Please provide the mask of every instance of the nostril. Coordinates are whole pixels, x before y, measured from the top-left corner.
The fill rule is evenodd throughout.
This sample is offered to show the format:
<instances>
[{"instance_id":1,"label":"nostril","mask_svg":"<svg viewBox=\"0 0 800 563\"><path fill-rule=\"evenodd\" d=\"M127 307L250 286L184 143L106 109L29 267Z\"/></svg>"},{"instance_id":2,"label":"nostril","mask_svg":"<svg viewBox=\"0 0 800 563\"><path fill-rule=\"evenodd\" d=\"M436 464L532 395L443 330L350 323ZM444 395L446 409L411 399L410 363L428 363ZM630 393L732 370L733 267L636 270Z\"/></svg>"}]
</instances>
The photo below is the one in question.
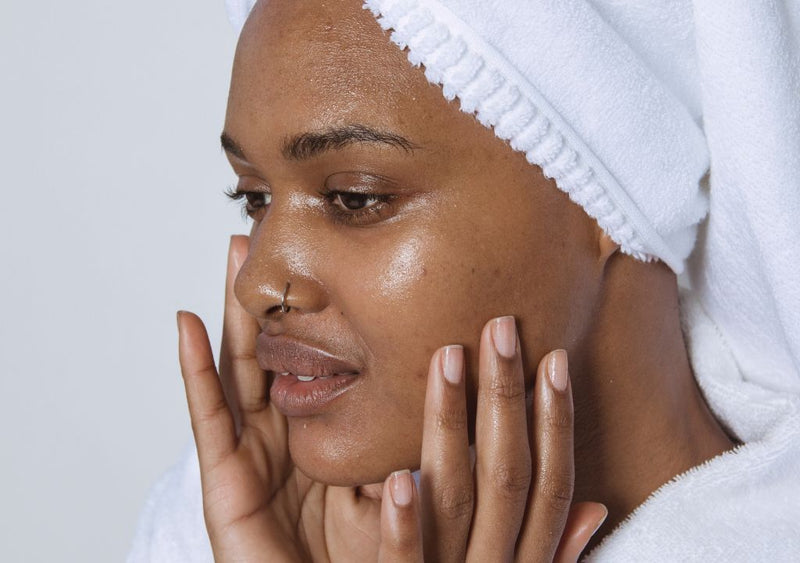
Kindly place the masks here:
<instances>
[{"instance_id":1,"label":"nostril","mask_svg":"<svg viewBox=\"0 0 800 563\"><path fill-rule=\"evenodd\" d=\"M315 280L311 280L287 273L278 277L269 272L264 272L254 269L249 269L240 274L236 288L239 293L240 301L248 312L255 317L262 319L268 318L277 321L287 315L292 318L297 314L315 313L324 309L328 303L325 291L320 283ZM291 276L291 281L286 280Z\"/></svg>"},{"instance_id":2,"label":"nostril","mask_svg":"<svg viewBox=\"0 0 800 563\"><path fill-rule=\"evenodd\" d=\"M279 313L283 314L282 307L280 304L278 305L274 305L270 307L266 310L266 316L270 317L279 314Z\"/></svg>"}]
</instances>

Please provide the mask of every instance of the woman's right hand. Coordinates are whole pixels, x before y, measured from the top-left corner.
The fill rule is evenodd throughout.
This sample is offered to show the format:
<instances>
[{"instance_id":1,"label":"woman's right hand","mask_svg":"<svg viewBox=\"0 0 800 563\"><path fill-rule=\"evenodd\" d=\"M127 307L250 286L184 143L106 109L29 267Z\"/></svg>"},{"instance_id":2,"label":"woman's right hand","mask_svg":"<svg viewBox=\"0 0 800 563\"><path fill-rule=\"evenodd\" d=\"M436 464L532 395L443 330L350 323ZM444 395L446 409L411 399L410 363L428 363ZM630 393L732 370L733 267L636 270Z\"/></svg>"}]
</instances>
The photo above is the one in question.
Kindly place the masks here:
<instances>
[{"instance_id":1,"label":"woman's right hand","mask_svg":"<svg viewBox=\"0 0 800 563\"><path fill-rule=\"evenodd\" d=\"M235 277L248 252L248 237L235 235L231 240L228 262L222 348L218 374L204 324L195 314L184 312L178 313L179 355L200 466L205 520L216 561L238 561L375 560L380 533L380 500L357 494L353 488L331 487L312 482L295 469L288 454L286 419L268 403L267 375L258 367L255 356L255 342L260 329L257 323L239 304L233 292Z\"/></svg>"}]
</instances>

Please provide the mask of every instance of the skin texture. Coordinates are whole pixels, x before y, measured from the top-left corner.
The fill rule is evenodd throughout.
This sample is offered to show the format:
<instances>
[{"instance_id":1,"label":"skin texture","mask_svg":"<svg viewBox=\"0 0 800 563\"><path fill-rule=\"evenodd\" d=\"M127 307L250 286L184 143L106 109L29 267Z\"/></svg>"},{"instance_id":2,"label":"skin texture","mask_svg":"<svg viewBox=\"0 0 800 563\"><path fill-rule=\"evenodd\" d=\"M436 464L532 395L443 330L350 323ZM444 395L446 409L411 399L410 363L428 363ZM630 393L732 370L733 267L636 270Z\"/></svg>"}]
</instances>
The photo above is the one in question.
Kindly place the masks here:
<instances>
[{"instance_id":1,"label":"skin texture","mask_svg":"<svg viewBox=\"0 0 800 563\"><path fill-rule=\"evenodd\" d=\"M314 479L343 485L376 482L398 467L418 468L427 364L436 347L462 343L468 351L467 366L477 366L476 336L489 318L510 312L532 312L519 319L527 352L535 363L549 350L578 342L585 333L601 268L592 252L595 225L535 168L443 98L387 39L370 15L350 2L310 14L302 3L261 3L244 31L237 54L225 131L244 151L248 164L232 156L240 190L271 190L270 209L256 216L249 256L236 282L236 296L270 334L285 334L320 345L363 366L359 385L322 416L289 421L290 448L296 463ZM364 143L329 152L307 161L290 161L281 154L285 138L352 123L401 134L419 147L409 151ZM398 197L362 226L337 223L335 212L318 194L339 179L336 189L359 189L358 173L379 175L378 188ZM270 309L278 302L288 279L292 284L288 299L294 314L282 316Z\"/></svg>"},{"instance_id":2,"label":"skin texture","mask_svg":"<svg viewBox=\"0 0 800 563\"><path fill-rule=\"evenodd\" d=\"M237 300L267 334L284 334L333 352L360 366L359 383L318 416L288 419L288 448L298 469L314 481L337 485L380 483L395 469L420 467L428 364L433 353L443 345L460 344L464 349L469 411L475 410L479 335L489 318L514 314L519 328L519 356L523 366L534 366L550 349L568 349L575 410L575 499L601 501L609 507L609 518L598 538L671 477L731 447L731 443L708 411L694 383L680 331L676 279L664 265L639 263L617 252L588 216L520 155L451 103L412 66L356 1L313 2L259 2L244 29L237 52L225 126L229 159L239 178L238 191L271 194L271 205L255 209L247 259L241 266L235 286ZM358 141L300 160L285 153L286 142L298 135L360 125L407 138L414 148ZM393 197L355 219L319 193L323 190L368 190ZM276 309L289 280L289 315ZM533 387L534 370L526 369L524 386Z\"/></svg>"}]
</instances>

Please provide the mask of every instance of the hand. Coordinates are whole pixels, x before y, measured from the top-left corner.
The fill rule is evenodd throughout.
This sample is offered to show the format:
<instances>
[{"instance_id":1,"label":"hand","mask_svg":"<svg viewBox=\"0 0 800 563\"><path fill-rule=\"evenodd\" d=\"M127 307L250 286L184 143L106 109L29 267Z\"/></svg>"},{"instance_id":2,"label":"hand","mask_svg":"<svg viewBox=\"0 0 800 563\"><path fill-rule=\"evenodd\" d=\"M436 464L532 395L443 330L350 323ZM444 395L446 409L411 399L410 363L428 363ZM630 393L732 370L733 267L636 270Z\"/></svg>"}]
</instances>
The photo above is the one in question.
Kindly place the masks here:
<instances>
[{"instance_id":1,"label":"hand","mask_svg":"<svg viewBox=\"0 0 800 563\"><path fill-rule=\"evenodd\" d=\"M205 327L196 315L183 312L178 314L180 361L200 465L205 521L216 561L375 561L379 540L380 500L359 494L353 488L331 487L312 482L295 469L289 456L285 418L268 404L267 375L258 367L255 357L255 341L260 329L256 321L240 306L233 293L233 281L248 252L248 237L232 237L228 261L224 322L219 374L216 369Z\"/></svg>"},{"instance_id":2,"label":"hand","mask_svg":"<svg viewBox=\"0 0 800 563\"><path fill-rule=\"evenodd\" d=\"M462 347L450 346L438 350L431 361L426 396L420 492L407 472L396 472L385 481L383 496L380 561L420 561L424 558L433 561L575 561L608 513L603 505L589 502L576 504L570 511L574 475L573 452L573 412L566 351L554 351L543 358L539 365L533 393L533 408L526 408L525 386L519 343L513 318L507 317L488 322L481 335L475 446L476 460L474 473L470 461ZM532 469L531 451L535 452L535 473Z\"/></svg>"}]
</instances>

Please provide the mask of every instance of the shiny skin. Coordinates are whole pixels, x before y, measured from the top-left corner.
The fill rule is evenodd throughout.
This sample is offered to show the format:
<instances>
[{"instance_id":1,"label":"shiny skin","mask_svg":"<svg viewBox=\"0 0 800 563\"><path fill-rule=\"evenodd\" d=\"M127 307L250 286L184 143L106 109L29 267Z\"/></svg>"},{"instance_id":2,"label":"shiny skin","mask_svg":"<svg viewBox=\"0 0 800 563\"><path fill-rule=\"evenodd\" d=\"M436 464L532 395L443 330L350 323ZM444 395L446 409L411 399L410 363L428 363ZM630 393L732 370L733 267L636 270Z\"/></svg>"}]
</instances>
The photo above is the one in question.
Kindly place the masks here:
<instances>
[{"instance_id":1,"label":"shiny skin","mask_svg":"<svg viewBox=\"0 0 800 563\"><path fill-rule=\"evenodd\" d=\"M288 418L289 448L298 468L313 479L330 484L347 485L381 482L393 469L419 467L427 367L432 353L442 345L463 344L470 378L474 381L480 329L492 316L513 315L518 319L524 360L534 366L549 349L567 348L579 355L596 307L604 266L597 256L599 232L594 223L538 170L440 93L389 39L359 2L259 2L242 34L235 63L224 131L243 149L245 159L228 153L239 180L238 191L271 193L271 204L255 211L249 253L236 282L236 298L268 334L284 334L322 348L360 366L359 383L316 416ZM287 159L282 148L287 137L354 124L399 134L413 142L411 151L372 143L354 143L306 160ZM366 174L369 188L393 197L354 222L320 194L321 189L362 190ZM288 315L275 311L288 279L291 283Z\"/></svg>"}]
</instances>

